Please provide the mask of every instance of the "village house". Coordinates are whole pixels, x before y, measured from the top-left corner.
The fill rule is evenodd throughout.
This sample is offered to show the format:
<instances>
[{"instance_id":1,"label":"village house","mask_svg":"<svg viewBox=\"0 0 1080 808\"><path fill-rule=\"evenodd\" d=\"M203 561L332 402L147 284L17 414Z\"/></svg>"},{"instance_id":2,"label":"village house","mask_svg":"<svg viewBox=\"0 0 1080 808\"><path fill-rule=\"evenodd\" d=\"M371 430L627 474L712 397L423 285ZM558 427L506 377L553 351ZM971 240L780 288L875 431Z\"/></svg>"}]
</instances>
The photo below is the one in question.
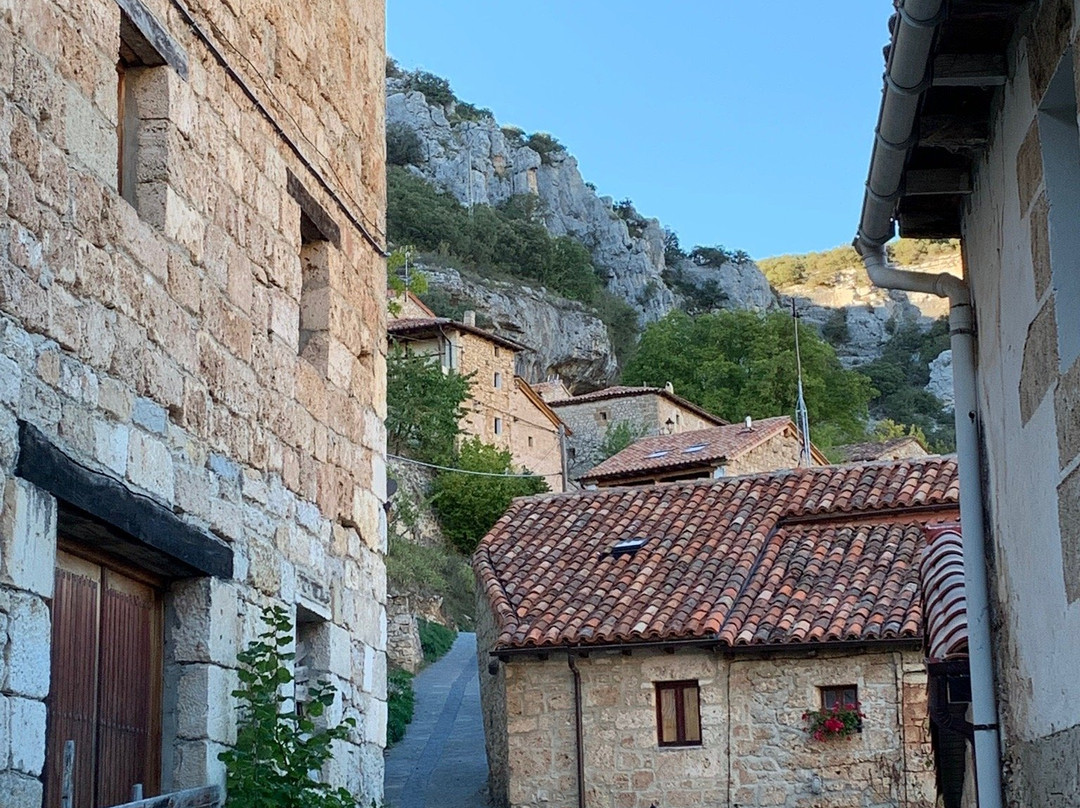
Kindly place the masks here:
<instances>
[{"instance_id":1,"label":"village house","mask_svg":"<svg viewBox=\"0 0 1080 808\"><path fill-rule=\"evenodd\" d=\"M885 805L925 808L936 805L935 775L930 760L919 570L927 525L956 523L959 491L954 459L931 458L893 463L808 468L707 481L540 496L518 499L481 543L473 560L478 579L478 642L491 794L497 806L582 805L600 808L696 805L816 806ZM864 715L858 733L819 740L807 731L804 713L859 702Z\"/></svg>"},{"instance_id":2,"label":"village house","mask_svg":"<svg viewBox=\"0 0 1080 808\"><path fill-rule=\"evenodd\" d=\"M835 451L845 463L870 462L876 462L924 457L930 454L920 440L913 436L904 436L881 441L865 442L835 446Z\"/></svg>"},{"instance_id":3,"label":"village house","mask_svg":"<svg viewBox=\"0 0 1080 808\"><path fill-rule=\"evenodd\" d=\"M568 477L575 481L601 459L600 450L609 431L617 427L628 430L633 437L673 434L727 424L724 420L676 394L670 384L663 388L614 386L572 397L561 382L547 382L538 386L538 392L566 424L571 434L567 442Z\"/></svg>"},{"instance_id":4,"label":"village house","mask_svg":"<svg viewBox=\"0 0 1080 808\"><path fill-rule=\"evenodd\" d=\"M561 491L565 488L564 451L565 437L571 432L552 409L515 370L517 353L529 350L526 346L477 326L475 312L466 311L461 322L437 316L411 292L398 298L398 312L388 323L388 337L391 343L405 347L414 355L431 357L439 362L444 371L474 376L462 426L464 437L475 437L510 452L516 465L543 476L551 490Z\"/></svg>"},{"instance_id":5,"label":"village house","mask_svg":"<svg viewBox=\"0 0 1080 808\"><path fill-rule=\"evenodd\" d=\"M803 437L790 417L782 416L760 420L671 434L642 438L583 474L579 482L587 488L626 485L640 485L748 474L792 468L802 465ZM828 465L828 459L811 444L812 465Z\"/></svg>"},{"instance_id":6,"label":"village house","mask_svg":"<svg viewBox=\"0 0 1080 808\"><path fill-rule=\"evenodd\" d=\"M1080 304L1080 136L1077 101L1080 78L1080 4L1075 0L985 3L974 0L902 0L890 25L886 84L872 148L871 166L856 245L877 285L929 292L950 298L969 638L971 709L967 729L974 742L979 805L1049 806L1071 803L1080 789L1080 644L1070 640L1080 635L1080 336L1076 313ZM907 237L962 239L964 281L896 271L883 260L883 244L897 232Z\"/></svg>"},{"instance_id":7,"label":"village house","mask_svg":"<svg viewBox=\"0 0 1080 808\"><path fill-rule=\"evenodd\" d=\"M385 500L384 5L376 0L316 0L303 4L202 0L22 0L0 3L0 631L0 804L21 808L60 805L66 746L74 741L72 804L96 808L130 801L136 785L145 796L207 786L205 804L217 802L225 777L218 755L236 739L237 654L262 630L262 608L282 605L294 621L299 674L328 677L340 692L330 717L357 719L324 775L366 801L381 799L385 726Z\"/></svg>"}]
</instances>

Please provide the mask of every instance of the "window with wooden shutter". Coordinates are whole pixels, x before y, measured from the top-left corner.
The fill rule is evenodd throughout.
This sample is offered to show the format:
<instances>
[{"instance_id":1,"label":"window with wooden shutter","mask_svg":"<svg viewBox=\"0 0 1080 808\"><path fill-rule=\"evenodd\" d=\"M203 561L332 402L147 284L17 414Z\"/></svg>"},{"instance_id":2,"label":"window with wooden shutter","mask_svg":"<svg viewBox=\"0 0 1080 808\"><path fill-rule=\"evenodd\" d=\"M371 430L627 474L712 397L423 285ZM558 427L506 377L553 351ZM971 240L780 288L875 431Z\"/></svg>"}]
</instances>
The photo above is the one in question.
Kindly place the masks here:
<instances>
[{"instance_id":1,"label":"window with wooden shutter","mask_svg":"<svg viewBox=\"0 0 1080 808\"><path fill-rule=\"evenodd\" d=\"M55 590L52 605L52 649L46 772L46 806L60 805L65 742L75 741L75 754L73 804L82 808L102 808L130 801L134 784L141 784L147 797L158 793L160 762L160 696L162 641L161 599L158 590L148 581L58 549Z\"/></svg>"},{"instance_id":2,"label":"window with wooden shutter","mask_svg":"<svg viewBox=\"0 0 1080 808\"><path fill-rule=\"evenodd\" d=\"M680 681L656 683L658 738L659 746L693 746L700 745L702 741L701 733L699 688L697 680Z\"/></svg>"}]
</instances>

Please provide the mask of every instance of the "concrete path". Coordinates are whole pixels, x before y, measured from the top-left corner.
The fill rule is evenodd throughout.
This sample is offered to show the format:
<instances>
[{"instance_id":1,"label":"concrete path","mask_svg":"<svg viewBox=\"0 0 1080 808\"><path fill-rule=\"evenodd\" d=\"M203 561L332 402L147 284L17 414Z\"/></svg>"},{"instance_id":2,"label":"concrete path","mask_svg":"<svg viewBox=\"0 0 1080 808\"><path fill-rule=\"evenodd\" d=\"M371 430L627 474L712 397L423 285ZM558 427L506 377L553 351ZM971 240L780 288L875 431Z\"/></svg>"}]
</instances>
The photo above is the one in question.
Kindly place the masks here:
<instances>
[{"instance_id":1,"label":"concrete path","mask_svg":"<svg viewBox=\"0 0 1080 808\"><path fill-rule=\"evenodd\" d=\"M445 657L420 672L414 679L415 713L403 739L385 754L384 800L386 808L484 808L486 801L487 762L485 750L477 671L475 633L459 633L454 645Z\"/></svg>"}]
</instances>

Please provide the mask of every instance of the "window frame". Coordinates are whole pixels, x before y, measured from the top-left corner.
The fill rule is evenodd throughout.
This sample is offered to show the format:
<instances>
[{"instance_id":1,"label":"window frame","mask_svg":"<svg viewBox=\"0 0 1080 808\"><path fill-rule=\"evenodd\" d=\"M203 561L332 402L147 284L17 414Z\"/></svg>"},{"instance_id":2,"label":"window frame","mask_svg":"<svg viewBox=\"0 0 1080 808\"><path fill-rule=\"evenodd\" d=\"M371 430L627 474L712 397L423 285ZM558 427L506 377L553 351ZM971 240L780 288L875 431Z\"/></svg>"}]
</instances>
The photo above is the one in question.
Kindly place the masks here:
<instances>
[{"instance_id":1,"label":"window frame","mask_svg":"<svg viewBox=\"0 0 1080 808\"><path fill-rule=\"evenodd\" d=\"M495 416L493 426L495 435L502 435L503 431L503 420L500 416Z\"/></svg>"},{"instance_id":2,"label":"window frame","mask_svg":"<svg viewBox=\"0 0 1080 808\"><path fill-rule=\"evenodd\" d=\"M833 705L829 700L830 695L839 698L842 705L851 704L859 705L857 684L842 684L840 685L826 685L818 687L819 695L819 702L822 710L831 710ZM844 698L843 694L849 691L852 693L854 697L851 701Z\"/></svg>"},{"instance_id":3,"label":"window frame","mask_svg":"<svg viewBox=\"0 0 1080 808\"><path fill-rule=\"evenodd\" d=\"M686 680L654 682L654 688L656 704L657 742L660 748L674 748L699 747L703 745L703 737L701 718L701 690L699 680ZM674 692L676 741L664 741L663 736L664 715L662 693L669 690ZM697 739L687 738L685 706L685 693L688 689L696 693L697 717Z\"/></svg>"}]
</instances>

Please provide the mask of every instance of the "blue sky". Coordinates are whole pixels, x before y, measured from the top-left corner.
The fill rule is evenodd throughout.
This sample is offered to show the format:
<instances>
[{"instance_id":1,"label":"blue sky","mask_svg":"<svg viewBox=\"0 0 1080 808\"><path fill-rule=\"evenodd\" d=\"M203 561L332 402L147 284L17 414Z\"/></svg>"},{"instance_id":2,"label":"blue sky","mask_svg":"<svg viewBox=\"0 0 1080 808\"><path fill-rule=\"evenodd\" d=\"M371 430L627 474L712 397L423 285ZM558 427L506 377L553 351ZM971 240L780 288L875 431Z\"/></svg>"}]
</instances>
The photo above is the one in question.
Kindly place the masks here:
<instances>
[{"instance_id":1,"label":"blue sky","mask_svg":"<svg viewBox=\"0 0 1080 808\"><path fill-rule=\"evenodd\" d=\"M617 200L629 197L642 214L655 217L677 231L683 246L722 244L757 257L824 249L851 241L856 227L879 101L891 0L840 0L826 4L791 0L671 0L661 3L633 0L555 0L527 3L510 0L387 0L388 52L406 69L421 67L448 78L458 98L492 109L500 123L551 132L577 157L584 178Z\"/></svg>"}]
</instances>

